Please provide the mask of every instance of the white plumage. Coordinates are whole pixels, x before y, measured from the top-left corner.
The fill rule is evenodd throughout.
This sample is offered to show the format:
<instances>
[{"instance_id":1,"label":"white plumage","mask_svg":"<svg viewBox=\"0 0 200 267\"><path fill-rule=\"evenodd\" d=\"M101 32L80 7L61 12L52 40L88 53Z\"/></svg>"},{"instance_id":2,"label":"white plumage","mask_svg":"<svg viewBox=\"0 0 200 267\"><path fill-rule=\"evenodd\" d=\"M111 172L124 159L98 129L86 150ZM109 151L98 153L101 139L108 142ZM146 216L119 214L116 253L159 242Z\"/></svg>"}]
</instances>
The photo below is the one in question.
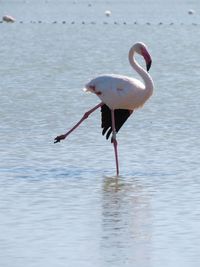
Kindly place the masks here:
<instances>
[{"instance_id":1,"label":"white plumage","mask_svg":"<svg viewBox=\"0 0 200 267\"><path fill-rule=\"evenodd\" d=\"M133 110L142 106L144 101L143 94L143 90L145 89L144 84L140 81L136 79L125 76L119 75L114 75L103 75L91 80L85 87L85 91L89 91L93 93L96 93L103 103L104 103L111 109L126 109ZM95 92L93 88L93 87L95 87Z\"/></svg>"}]
</instances>

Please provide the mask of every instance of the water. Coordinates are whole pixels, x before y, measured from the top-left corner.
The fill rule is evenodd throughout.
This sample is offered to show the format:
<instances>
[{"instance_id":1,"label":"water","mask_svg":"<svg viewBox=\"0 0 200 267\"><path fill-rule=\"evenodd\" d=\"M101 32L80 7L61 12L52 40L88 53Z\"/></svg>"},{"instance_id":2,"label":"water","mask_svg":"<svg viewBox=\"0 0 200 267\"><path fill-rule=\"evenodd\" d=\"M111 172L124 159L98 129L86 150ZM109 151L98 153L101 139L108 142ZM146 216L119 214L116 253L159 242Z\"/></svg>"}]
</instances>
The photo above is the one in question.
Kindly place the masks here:
<instances>
[{"instance_id":1,"label":"water","mask_svg":"<svg viewBox=\"0 0 200 267\"><path fill-rule=\"evenodd\" d=\"M141 267L152 266L199 266L200 229L200 190L199 173L200 169L199 136L200 123L199 118L199 42L199 17L197 1L178 1L171 6L171 2L153 1L135 2L126 1L126 5L119 1L99 2L91 1L92 5L90 8L87 1L79 2L52 1L46 2L1 1L1 12L15 16L19 20L14 24L0 24L1 41L0 88L1 93L0 104L1 131L0 148L0 265L6 267L63 266L137 266ZM142 109L135 112L118 134L120 165L121 176L116 180L113 149L110 143L101 136L100 121L100 112L96 112L67 140L59 144L53 144L53 138L64 132L77 121L86 110L98 103L96 96L85 94L81 89L90 78L102 73L117 73L136 76L128 64L127 53L131 45L138 40L145 42L148 46L153 58L153 63L150 73L154 79L155 89L154 95ZM106 18L103 12L109 8L112 12L112 17ZM192 17L186 14L190 8L197 11Z\"/></svg>"}]
</instances>

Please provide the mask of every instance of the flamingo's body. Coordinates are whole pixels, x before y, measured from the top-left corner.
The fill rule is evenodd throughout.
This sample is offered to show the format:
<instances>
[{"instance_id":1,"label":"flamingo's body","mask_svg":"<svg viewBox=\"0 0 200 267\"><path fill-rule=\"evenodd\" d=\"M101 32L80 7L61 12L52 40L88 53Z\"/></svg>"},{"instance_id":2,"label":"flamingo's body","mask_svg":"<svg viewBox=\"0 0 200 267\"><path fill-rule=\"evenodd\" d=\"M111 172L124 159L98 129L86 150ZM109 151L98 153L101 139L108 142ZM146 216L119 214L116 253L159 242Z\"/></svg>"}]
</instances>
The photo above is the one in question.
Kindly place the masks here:
<instances>
[{"instance_id":1,"label":"flamingo's body","mask_svg":"<svg viewBox=\"0 0 200 267\"><path fill-rule=\"evenodd\" d=\"M119 173L116 134L127 119L132 113L136 109L142 106L149 98L153 92L153 83L152 79L146 70L145 70L139 65L135 59L134 54L137 53L143 56L146 62L147 70L149 70L151 65L151 59L150 55L147 50L146 46L142 43L137 43L132 46L129 52L129 61L131 65L135 70L142 78L144 82L144 84L140 81L136 79L129 77L121 75L109 74L111 75L102 75L95 78L86 84L84 90L95 94L101 99L101 103L96 106L92 109L85 113L81 120L68 132L66 134L59 136L55 138L55 142L60 142L60 140L65 139L68 134L78 127L80 123L84 120L94 111L101 106L102 118L102 126L103 130L102 132L103 136L107 131L106 138L108 139L112 131L112 141L114 146L116 162L117 176Z\"/></svg>"},{"instance_id":2,"label":"flamingo's body","mask_svg":"<svg viewBox=\"0 0 200 267\"><path fill-rule=\"evenodd\" d=\"M136 79L125 76L120 75L116 75L110 74L112 75L103 75L96 78L90 81L85 87L84 91L89 91L96 94L101 100L104 103L111 109L126 109L133 110L142 106L147 98L148 98L150 94L144 95L144 88L145 90L144 84L140 81Z\"/></svg>"}]
</instances>

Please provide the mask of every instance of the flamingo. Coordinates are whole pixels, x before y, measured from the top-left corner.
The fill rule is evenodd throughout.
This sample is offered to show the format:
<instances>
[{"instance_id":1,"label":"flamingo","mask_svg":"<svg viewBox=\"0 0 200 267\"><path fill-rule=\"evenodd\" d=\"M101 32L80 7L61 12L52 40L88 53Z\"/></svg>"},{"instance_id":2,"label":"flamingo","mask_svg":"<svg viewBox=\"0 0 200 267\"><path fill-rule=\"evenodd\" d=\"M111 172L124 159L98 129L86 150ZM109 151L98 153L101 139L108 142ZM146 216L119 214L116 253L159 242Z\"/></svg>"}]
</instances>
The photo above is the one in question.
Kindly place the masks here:
<instances>
[{"instance_id":1,"label":"flamingo","mask_svg":"<svg viewBox=\"0 0 200 267\"><path fill-rule=\"evenodd\" d=\"M85 86L83 90L96 94L101 101L100 103L85 113L78 123L66 133L56 137L54 140L54 143L61 142L59 141L63 140L81 124L92 113L99 108L101 108L101 119L102 135L106 135L106 139L109 139L111 133L112 133L111 142L114 148L116 168L116 173L118 177L119 173L119 166L117 144L116 134L134 110L139 108L143 106L146 101L150 98L153 92L154 86L153 81L151 77L148 72L151 66L152 60L147 48L145 44L141 42L137 42L130 48L128 56L130 64L135 71L140 75L143 80L144 85L140 80L126 76L113 74L103 75L97 77L88 82ZM144 59L146 63L146 67L147 71L139 65L135 58L135 54L141 55Z\"/></svg>"}]
</instances>

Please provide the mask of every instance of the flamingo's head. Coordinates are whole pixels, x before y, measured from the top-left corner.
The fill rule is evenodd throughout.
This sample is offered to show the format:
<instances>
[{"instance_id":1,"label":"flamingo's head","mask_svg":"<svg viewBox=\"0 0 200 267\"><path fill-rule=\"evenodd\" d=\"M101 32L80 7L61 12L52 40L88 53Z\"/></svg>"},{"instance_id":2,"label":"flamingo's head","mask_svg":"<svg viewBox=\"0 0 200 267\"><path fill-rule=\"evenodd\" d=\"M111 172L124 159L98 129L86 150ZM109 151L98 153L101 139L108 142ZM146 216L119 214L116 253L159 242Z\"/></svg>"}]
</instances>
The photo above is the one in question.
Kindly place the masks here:
<instances>
[{"instance_id":1,"label":"flamingo's head","mask_svg":"<svg viewBox=\"0 0 200 267\"><path fill-rule=\"evenodd\" d=\"M152 63L152 60L150 55L145 44L141 42L139 42L135 44L134 47L135 52L143 56L144 59L146 63L146 68L148 72L150 68Z\"/></svg>"}]
</instances>

